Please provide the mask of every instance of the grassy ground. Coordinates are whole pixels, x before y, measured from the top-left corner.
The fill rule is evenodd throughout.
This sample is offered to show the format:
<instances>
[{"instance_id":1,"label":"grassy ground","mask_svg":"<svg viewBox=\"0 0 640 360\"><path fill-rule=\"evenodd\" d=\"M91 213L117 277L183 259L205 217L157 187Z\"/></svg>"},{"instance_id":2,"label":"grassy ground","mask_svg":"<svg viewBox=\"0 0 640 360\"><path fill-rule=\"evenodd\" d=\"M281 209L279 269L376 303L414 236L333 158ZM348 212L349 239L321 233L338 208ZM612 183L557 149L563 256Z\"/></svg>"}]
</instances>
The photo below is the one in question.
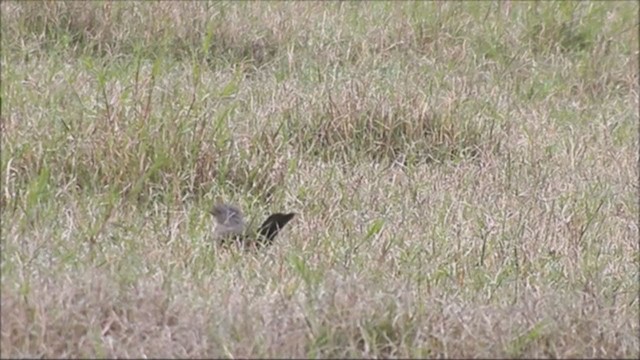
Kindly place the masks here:
<instances>
[{"instance_id":1,"label":"grassy ground","mask_svg":"<svg viewBox=\"0 0 640 360\"><path fill-rule=\"evenodd\" d=\"M638 215L638 2L222 2L1 2L2 116L1 357L575 357L636 358L640 357ZM212 243L213 220L207 212L218 198L240 205L250 218L263 219L271 211L294 211L298 213L270 249L254 255Z\"/></svg>"}]
</instances>

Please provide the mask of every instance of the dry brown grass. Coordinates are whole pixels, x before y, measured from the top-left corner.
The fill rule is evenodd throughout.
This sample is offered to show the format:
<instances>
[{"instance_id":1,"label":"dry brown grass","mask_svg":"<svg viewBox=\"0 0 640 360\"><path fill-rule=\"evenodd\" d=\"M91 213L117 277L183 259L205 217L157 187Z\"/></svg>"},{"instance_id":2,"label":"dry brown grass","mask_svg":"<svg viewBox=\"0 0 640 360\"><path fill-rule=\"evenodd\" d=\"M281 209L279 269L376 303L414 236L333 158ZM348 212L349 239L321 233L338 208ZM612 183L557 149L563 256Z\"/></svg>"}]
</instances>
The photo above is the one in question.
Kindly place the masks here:
<instances>
[{"instance_id":1,"label":"dry brown grass","mask_svg":"<svg viewBox=\"0 0 640 360\"><path fill-rule=\"evenodd\" d=\"M640 358L639 291L638 6L635 2L600 3L454 2L396 3L262 2L104 2L2 2L2 139L1 357L142 357L471 358ZM213 220L207 212L218 197L240 205L252 219L271 211L294 211L298 214L269 249L256 255L212 244Z\"/></svg>"}]
</instances>

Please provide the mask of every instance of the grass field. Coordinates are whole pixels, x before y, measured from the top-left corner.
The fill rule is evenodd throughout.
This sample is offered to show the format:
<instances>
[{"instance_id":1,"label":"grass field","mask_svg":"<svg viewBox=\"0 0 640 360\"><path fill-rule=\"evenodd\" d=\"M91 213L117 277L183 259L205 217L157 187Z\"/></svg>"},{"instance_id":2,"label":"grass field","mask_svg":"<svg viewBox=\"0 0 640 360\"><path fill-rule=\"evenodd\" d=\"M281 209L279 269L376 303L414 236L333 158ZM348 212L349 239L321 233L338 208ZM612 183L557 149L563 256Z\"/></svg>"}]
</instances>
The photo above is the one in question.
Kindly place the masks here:
<instances>
[{"instance_id":1,"label":"grass field","mask_svg":"<svg viewBox=\"0 0 640 360\"><path fill-rule=\"evenodd\" d=\"M639 146L639 2L94 2L1 2L1 28L1 357L249 357L358 358L389 357L640 358ZM263 219L272 211L295 211L297 215L269 248L256 254L218 245L212 240L214 221L208 212L219 199L242 207L248 218Z\"/></svg>"}]
</instances>

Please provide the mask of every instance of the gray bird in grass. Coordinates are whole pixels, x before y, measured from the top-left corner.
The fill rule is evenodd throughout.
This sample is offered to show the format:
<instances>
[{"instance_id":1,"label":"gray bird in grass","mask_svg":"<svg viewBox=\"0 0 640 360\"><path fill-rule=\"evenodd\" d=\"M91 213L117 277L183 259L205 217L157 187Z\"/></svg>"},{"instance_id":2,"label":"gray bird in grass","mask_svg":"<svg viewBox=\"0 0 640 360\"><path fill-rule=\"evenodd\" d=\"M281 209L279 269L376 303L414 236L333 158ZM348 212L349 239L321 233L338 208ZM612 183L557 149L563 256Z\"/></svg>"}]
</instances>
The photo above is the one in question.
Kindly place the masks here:
<instances>
[{"instance_id":1,"label":"gray bird in grass","mask_svg":"<svg viewBox=\"0 0 640 360\"><path fill-rule=\"evenodd\" d=\"M241 242L244 246L252 246L265 247L271 245L278 232L295 216L295 213L275 213L269 216L258 229L256 234L247 228L242 211L238 207L224 203L215 205L210 212L216 219L217 225L214 235L217 240L223 243L230 239Z\"/></svg>"}]
</instances>

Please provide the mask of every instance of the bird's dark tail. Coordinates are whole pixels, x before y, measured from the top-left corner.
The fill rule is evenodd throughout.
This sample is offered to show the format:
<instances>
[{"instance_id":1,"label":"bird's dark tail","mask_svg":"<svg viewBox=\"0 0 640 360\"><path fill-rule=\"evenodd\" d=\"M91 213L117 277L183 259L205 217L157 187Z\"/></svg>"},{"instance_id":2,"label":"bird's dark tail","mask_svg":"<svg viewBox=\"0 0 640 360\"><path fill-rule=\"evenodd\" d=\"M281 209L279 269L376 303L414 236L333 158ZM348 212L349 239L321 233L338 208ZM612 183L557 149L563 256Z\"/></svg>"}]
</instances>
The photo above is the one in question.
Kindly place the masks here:
<instances>
[{"instance_id":1,"label":"bird's dark tail","mask_svg":"<svg viewBox=\"0 0 640 360\"><path fill-rule=\"evenodd\" d=\"M259 229L260 242L262 246L267 246L271 244L278 233L295 215L295 213L290 213L286 214L280 213L275 213L268 217L264 222Z\"/></svg>"}]
</instances>

